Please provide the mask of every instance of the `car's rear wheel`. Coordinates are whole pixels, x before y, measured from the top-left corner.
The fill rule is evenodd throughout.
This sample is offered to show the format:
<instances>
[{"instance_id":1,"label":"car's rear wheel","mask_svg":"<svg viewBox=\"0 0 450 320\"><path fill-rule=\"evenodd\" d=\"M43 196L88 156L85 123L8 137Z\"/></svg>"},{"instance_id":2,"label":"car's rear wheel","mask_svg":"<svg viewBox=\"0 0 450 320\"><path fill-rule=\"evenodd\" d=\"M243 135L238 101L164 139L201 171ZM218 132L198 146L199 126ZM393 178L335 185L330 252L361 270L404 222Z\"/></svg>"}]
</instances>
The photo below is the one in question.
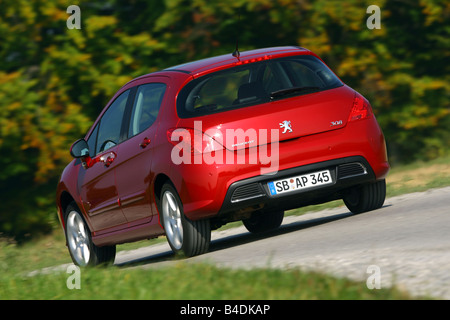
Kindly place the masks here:
<instances>
[{"instance_id":1,"label":"car's rear wheel","mask_svg":"<svg viewBox=\"0 0 450 320\"><path fill-rule=\"evenodd\" d=\"M65 217L66 228L65 229L68 249L74 263L79 266L94 266L96 265L113 263L115 258L116 250L116 246L111 246L97 247L92 241L91 234L89 229L76 204L72 203L67 207Z\"/></svg>"},{"instance_id":2,"label":"car's rear wheel","mask_svg":"<svg viewBox=\"0 0 450 320\"><path fill-rule=\"evenodd\" d=\"M382 207L384 203L386 195L386 183L384 179L373 183L367 184L362 186L353 188L346 193L343 198L344 203L351 212L356 214L365 212L377 209Z\"/></svg>"},{"instance_id":3,"label":"car's rear wheel","mask_svg":"<svg viewBox=\"0 0 450 320\"><path fill-rule=\"evenodd\" d=\"M183 254L188 257L196 255L202 254L208 251L211 237L211 231L210 222L208 219L193 221L187 218L184 214L181 200L176 190L170 183L167 183L162 187L160 201L160 211L164 228L169 245L174 252Z\"/></svg>"},{"instance_id":4,"label":"car's rear wheel","mask_svg":"<svg viewBox=\"0 0 450 320\"><path fill-rule=\"evenodd\" d=\"M268 212L262 212L258 211L251 214L249 219L243 220L243 223L247 230L252 233L259 233L272 230L278 228L281 224L283 220L284 216L284 211Z\"/></svg>"}]
</instances>

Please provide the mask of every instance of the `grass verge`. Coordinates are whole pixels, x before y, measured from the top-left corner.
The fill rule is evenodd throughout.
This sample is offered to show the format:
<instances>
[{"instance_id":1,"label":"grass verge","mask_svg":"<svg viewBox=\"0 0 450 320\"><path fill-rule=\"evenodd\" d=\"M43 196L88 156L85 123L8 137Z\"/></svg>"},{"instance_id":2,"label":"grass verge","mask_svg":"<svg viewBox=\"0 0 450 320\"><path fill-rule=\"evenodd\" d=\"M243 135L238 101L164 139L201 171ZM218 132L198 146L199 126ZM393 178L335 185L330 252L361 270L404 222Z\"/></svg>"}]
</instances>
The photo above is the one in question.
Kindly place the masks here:
<instances>
[{"instance_id":1,"label":"grass verge","mask_svg":"<svg viewBox=\"0 0 450 320\"><path fill-rule=\"evenodd\" d=\"M51 300L63 299L68 300L76 299L85 300L110 299L187 300L273 300L342 299L411 299L409 295L394 288L375 290L369 290L365 284L328 276L323 274L308 272L303 272L296 269L285 271L274 269L237 270L225 268L220 268L206 264L190 264L183 261L174 266L162 268L142 269L121 269L116 267L102 268L81 269L79 279L80 289L69 289L67 285L76 284L75 279L70 277L75 273L62 272L30 277L22 275L13 275L8 273L0 275L0 299L11 299L24 300L28 299Z\"/></svg>"}]
</instances>

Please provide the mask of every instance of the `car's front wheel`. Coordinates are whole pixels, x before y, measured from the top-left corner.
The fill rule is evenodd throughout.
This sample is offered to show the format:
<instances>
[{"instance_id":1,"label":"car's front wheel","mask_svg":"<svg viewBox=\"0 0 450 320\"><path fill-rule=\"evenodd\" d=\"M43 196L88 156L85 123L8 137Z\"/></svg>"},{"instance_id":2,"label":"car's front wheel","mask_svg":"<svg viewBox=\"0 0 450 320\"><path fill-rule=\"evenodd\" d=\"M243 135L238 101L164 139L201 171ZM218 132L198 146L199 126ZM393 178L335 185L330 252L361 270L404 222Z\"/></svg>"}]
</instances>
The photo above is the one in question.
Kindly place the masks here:
<instances>
[{"instance_id":1,"label":"car's front wheel","mask_svg":"<svg viewBox=\"0 0 450 320\"><path fill-rule=\"evenodd\" d=\"M76 204L72 203L66 208L65 219L66 227L65 229L68 249L74 263L79 266L94 266L96 265L113 263L115 258L116 250L116 246L110 246L98 247L92 242L91 233Z\"/></svg>"},{"instance_id":2,"label":"car's front wheel","mask_svg":"<svg viewBox=\"0 0 450 320\"><path fill-rule=\"evenodd\" d=\"M357 214L377 209L382 207L384 203L386 195L386 183L384 179L373 183L368 184L358 187L356 187L350 190L344 195L343 200L348 209L353 213Z\"/></svg>"},{"instance_id":3,"label":"car's front wheel","mask_svg":"<svg viewBox=\"0 0 450 320\"><path fill-rule=\"evenodd\" d=\"M169 183L167 183L162 187L160 201L160 211L164 228L168 242L172 250L176 253L181 253L188 257L196 255L202 254L208 251L211 237L211 231L210 222L208 219L193 221L189 219L184 215L182 203L178 194L174 187Z\"/></svg>"}]
</instances>

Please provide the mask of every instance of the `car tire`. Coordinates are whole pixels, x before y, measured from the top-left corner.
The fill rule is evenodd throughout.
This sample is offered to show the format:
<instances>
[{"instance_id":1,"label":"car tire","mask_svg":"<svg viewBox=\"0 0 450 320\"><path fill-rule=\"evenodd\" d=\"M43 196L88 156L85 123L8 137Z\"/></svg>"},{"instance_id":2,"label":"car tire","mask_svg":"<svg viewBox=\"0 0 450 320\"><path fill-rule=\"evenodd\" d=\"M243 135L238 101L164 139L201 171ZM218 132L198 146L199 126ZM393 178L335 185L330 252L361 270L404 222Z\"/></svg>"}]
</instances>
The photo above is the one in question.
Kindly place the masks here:
<instances>
[{"instance_id":1,"label":"car tire","mask_svg":"<svg viewBox=\"0 0 450 320\"><path fill-rule=\"evenodd\" d=\"M262 212L259 211L252 213L251 217L242 221L247 230L252 233L259 233L268 231L273 230L279 227L283 221L284 215L284 211L268 212Z\"/></svg>"},{"instance_id":2,"label":"car tire","mask_svg":"<svg viewBox=\"0 0 450 320\"><path fill-rule=\"evenodd\" d=\"M78 208L78 207L75 203L71 203L67 208L65 214L65 231L67 244L72 261L77 265L83 267L88 266L92 266L112 264L114 261L116 253L116 245L99 247L93 243L90 230Z\"/></svg>"},{"instance_id":3,"label":"car tire","mask_svg":"<svg viewBox=\"0 0 450 320\"><path fill-rule=\"evenodd\" d=\"M176 254L181 254L187 257L198 255L205 253L209 250L209 246L211 238L211 228L209 219L193 221L189 219L184 215L182 202L175 188L169 183L165 183L161 189L160 204L160 212L162 220L162 224L164 228L168 242L172 250Z\"/></svg>"},{"instance_id":4,"label":"car tire","mask_svg":"<svg viewBox=\"0 0 450 320\"><path fill-rule=\"evenodd\" d=\"M382 207L384 203L386 195L386 183L384 179L373 183L367 184L359 187L353 188L347 192L343 199L346 206L352 213L356 214L365 212L377 209Z\"/></svg>"}]
</instances>

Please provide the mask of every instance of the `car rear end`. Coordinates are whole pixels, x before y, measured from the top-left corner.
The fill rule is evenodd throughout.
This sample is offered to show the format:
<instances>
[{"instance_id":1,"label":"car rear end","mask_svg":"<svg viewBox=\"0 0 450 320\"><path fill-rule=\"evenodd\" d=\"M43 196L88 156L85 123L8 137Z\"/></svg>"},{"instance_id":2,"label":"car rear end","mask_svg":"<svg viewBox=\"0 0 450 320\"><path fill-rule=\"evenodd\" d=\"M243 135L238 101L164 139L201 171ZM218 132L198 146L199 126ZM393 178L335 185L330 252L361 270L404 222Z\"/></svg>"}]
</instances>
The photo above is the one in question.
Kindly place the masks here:
<instances>
[{"instance_id":1,"label":"car rear end","mask_svg":"<svg viewBox=\"0 0 450 320\"><path fill-rule=\"evenodd\" d=\"M389 169L383 133L376 120L369 102L360 94L343 83L319 58L309 51L301 48L290 48L285 50L274 49L249 53L232 62L220 63L216 59L210 68L203 66L191 71L193 79L180 90L177 99L177 112L179 119L177 127L168 131L168 137L175 148L180 146L180 141L190 140L191 151L190 160L173 166L177 188L184 206L185 215L191 219L213 218L217 225L233 220L247 218L254 212L292 209L304 205L353 196L355 189L384 179ZM173 135L176 129L186 129L179 135Z\"/></svg>"}]
</instances>

